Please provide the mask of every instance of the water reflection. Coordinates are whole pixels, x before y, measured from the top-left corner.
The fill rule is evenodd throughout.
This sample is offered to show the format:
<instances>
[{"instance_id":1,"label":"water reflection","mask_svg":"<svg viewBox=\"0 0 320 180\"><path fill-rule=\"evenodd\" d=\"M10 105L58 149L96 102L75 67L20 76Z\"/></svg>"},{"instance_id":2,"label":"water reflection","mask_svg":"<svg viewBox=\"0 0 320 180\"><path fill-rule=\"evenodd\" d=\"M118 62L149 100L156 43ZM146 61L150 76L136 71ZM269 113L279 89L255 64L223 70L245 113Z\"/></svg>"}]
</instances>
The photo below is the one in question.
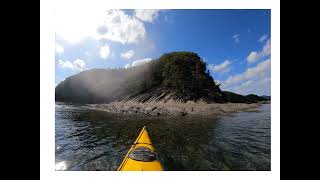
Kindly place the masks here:
<instances>
[{"instance_id":1,"label":"water reflection","mask_svg":"<svg viewBox=\"0 0 320 180\"><path fill-rule=\"evenodd\" d=\"M55 170L57 170L62 171L67 169L67 165L65 161L62 161L55 164Z\"/></svg>"}]
</instances>

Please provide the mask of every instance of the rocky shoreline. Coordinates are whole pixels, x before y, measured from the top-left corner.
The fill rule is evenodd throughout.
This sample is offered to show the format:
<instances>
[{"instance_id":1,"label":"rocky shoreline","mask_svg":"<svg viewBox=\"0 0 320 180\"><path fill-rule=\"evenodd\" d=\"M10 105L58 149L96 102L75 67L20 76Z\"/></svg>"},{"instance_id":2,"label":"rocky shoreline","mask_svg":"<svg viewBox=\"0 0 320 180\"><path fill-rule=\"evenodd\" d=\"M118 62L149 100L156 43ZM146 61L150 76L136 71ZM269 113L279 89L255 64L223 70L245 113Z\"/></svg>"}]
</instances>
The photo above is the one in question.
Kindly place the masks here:
<instances>
[{"instance_id":1,"label":"rocky shoreline","mask_svg":"<svg viewBox=\"0 0 320 180\"><path fill-rule=\"evenodd\" d=\"M106 111L107 112L121 114L130 114L150 116L188 116L192 115L213 116L217 116L224 115L235 112L244 111L257 111L259 106L266 103L271 103L267 102L251 103L252 104L244 103L213 103L197 102L189 101L185 103L173 102L166 102L168 103L159 102L141 103L133 101L128 101L124 102L114 102L106 104L91 104L87 107L94 110Z\"/></svg>"}]
</instances>

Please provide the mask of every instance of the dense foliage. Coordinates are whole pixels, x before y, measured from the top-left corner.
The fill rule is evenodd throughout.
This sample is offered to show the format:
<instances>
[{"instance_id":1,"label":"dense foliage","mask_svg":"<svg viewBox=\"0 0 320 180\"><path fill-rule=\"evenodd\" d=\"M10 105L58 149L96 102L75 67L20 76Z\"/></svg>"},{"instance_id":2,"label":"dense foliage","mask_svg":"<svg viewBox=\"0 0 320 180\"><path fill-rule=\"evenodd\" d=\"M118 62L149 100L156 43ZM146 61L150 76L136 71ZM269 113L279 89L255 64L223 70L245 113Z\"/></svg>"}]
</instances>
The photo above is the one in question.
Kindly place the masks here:
<instances>
[{"instance_id":1,"label":"dense foliage","mask_svg":"<svg viewBox=\"0 0 320 180\"><path fill-rule=\"evenodd\" d=\"M205 100L214 101L223 101L222 93L219 87L215 84L214 80L206 69L206 63L202 61L198 54L191 52L171 52L173 53L168 53L161 56L158 61L158 65L159 71L155 73L156 77L155 79L160 80L162 86L171 89L178 91L178 93L188 95L193 97L192 101L202 98Z\"/></svg>"}]
</instances>

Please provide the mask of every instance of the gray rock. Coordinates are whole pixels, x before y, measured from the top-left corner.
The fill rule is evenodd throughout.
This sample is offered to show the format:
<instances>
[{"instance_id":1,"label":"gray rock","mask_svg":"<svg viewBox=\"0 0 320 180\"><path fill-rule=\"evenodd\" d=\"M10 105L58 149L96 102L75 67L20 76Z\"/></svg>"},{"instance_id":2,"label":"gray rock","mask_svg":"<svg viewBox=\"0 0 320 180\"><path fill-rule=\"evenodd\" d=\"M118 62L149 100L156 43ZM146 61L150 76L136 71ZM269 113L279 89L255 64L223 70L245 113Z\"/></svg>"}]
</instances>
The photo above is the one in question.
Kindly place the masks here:
<instances>
[{"instance_id":1,"label":"gray rock","mask_svg":"<svg viewBox=\"0 0 320 180\"><path fill-rule=\"evenodd\" d=\"M156 109L156 107L148 107L143 110L147 113L148 113Z\"/></svg>"}]
</instances>

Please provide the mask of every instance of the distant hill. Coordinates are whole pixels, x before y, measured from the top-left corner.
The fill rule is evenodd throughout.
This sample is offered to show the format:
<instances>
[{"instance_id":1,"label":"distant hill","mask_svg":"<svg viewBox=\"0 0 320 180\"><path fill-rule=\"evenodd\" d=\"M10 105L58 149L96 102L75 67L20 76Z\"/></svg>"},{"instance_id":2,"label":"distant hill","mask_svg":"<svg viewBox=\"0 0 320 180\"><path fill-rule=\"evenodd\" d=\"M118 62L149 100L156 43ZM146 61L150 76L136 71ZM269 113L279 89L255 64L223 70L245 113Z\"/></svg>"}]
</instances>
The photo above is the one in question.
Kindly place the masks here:
<instances>
[{"instance_id":1,"label":"distant hill","mask_svg":"<svg viewBox=\"0 0 320 180\"><path fill-rule=\"evenodd\" d=\"M247 102L247 98L245 96L241 95L231 92L227 91L223 91L224 96L227 102L238 103L243 103Z\"/></svg>"},{"instance_id":2,"label":"distant hill","mask_svg":"<svg viewBox=\"0 0 320 180\"><path fill-rule=\"evenodd\" d=\"M248 102L252 102L255 103L253 102L263 101L267 101L267 99L263 97L253 94L248 94L250 95L246 95L245 98L246 98Z\"/></svg>"},{"instance_id":3,"label":"distant hill","mask_svg":"<svg viewBox=\"0 0 320 180\"><path fill-rule=\"evenodd\" d=\"M222 92L219 86L210 75L206 68L206 64L196 53L190 52L171 52L163 55L159 58L144 64L126 69L122 68L118 69L94 69L85 71L67 78L56 86L55 93L55 97L56 101L87 103L106 103L114 101L125 101L132 100L140 102L171 101L185 102L190 100L194 101L217 102L221 103L226 102L254 102L266 99L255 95L242 96L231 92Z\"/></svg>"},{"instance_id":4,"label":"distant hill","mask_svg":"<svg viewBox=\"0 0 320 180\"><path fill-rule=\"evenodd\" d=\"M238 103L255 103L261 101L268 101L269 99L265 97L252 94L246 95L242 95L227 91L223 91L224 96L227 102Z\"/></svg>"},{"instance_id":5,"label":"distant hill","mask_svg":"<svg viewBox=\"0 0 320 180\"><path fill-rule=\"evenodd\" d=\"M260 96L268 100L271 100L271 96L263 95L264 96Z\"/></svg>"}]
</instances>

